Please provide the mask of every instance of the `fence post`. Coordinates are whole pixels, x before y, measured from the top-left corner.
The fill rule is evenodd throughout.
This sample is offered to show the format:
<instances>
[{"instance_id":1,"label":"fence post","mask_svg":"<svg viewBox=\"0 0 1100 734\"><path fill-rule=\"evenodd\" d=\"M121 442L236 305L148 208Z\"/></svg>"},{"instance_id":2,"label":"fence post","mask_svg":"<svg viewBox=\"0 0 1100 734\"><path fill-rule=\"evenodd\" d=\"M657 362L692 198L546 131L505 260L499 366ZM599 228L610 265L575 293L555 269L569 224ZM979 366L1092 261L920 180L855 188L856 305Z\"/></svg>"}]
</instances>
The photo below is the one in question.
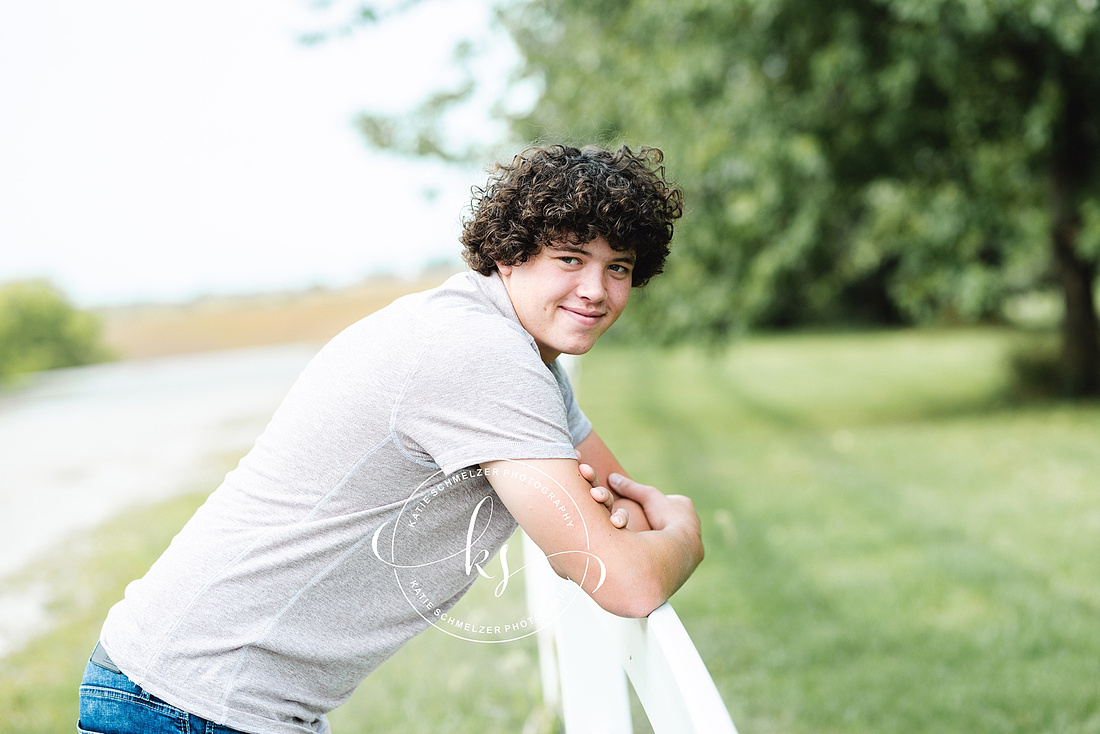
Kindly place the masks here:
<instances>
[{"instance_id":1,"label":"fence post","mask_svg":"<svg viewBox=\"0 0 1100 734\"><path fill-rule=\"evenodd\" d=\"M553 624L542 627L537 634L545 704L550 708L559 708L566 734L631 734L633 730L626 679L629 678L655 734L737 734L733 722L702 659L671 605L667 602L644 619L619 618L603 610L574 584L556 576L539 548L524 535L524 548L528 604L533 617L542 618L558 615ZM564 597L571 598L563 611L551 600Z\"/></svg>"},{"instance_id":2,"label":"fence post","mask_svg":"<svg viewBox=\"0 0 1100 734\"><path fill-rule=\"evenodd\" d=\"M586 615L575 613L576 604L591 600L576 586L558 577L537 545L523 534L526 592L530 614L539 620L558 615L553 623L540 628L537 639L544 700L548 709L559 711L566 734L632 734L633 728L625 673L600 625ZM562 612L554 599L559 594L576 596Z\"/></svg>"}]
</instances>

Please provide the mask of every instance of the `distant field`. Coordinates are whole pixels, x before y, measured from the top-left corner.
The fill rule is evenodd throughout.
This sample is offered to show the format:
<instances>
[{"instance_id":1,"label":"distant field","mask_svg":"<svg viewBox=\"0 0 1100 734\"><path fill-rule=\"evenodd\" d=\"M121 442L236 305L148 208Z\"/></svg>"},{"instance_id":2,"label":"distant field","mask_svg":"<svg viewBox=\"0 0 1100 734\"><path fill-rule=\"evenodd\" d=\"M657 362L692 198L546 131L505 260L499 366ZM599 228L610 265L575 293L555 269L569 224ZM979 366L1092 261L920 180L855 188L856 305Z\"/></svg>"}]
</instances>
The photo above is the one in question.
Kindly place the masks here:
<instances>
[{"instance_id":1,"label":"distant field","mask_svg":"<svg viewBox=\"0 0 1100 734\"><path fill-rule=\"evenodd\" d=\"M210 350L296 342L326 342L350 324L405 294L436 286L446 278L446 273L411 280L378 279L340 291L317 290L308 292L245 297L204 299L191 304L108 309L101 312L107 346L122 359L135 359Z\"/></svg>"}]
</instances>

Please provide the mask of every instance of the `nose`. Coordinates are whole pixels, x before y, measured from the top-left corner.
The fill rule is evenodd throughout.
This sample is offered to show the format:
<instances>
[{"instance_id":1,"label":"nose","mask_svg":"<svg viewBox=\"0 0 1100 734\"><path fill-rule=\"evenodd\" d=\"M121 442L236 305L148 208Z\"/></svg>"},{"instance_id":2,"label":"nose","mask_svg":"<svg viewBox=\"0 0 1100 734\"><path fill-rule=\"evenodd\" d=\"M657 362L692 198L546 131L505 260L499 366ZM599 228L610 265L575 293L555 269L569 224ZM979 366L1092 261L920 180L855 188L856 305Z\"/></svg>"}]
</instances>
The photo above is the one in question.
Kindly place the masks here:
<instances>
[{"instance_id":1,"label":"nose","mask_svg":"<svg viewBox=\"0 0 1100 734\"><path fill-rule=\"evenodd\" d=\"M606 279L606 274L603 267L593 265L582 269L578 274L578 280L576 292L579 297L588 301L597 303L603 301L607 294Z\"/></svg>"}]
</instances>

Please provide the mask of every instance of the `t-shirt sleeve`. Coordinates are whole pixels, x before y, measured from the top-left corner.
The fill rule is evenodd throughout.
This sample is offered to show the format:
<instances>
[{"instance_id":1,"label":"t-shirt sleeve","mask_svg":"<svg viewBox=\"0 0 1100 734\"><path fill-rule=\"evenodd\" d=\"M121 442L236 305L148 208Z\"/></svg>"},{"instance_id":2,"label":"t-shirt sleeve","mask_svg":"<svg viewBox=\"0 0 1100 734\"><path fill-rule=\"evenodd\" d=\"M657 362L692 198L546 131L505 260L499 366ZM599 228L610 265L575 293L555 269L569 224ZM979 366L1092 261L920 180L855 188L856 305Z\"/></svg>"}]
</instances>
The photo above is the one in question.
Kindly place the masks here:
<instances>
[{"instance_id":1,"label":"t-shirt sleeve","mask_svg":"<svg viewBox=\"0 0 1100 734\"><path fill-rule=\"evenodd\" d=\"M443 330L439 336L421 355L407 377L392 415L392 427L401 448L414 460L426 464L436 464L447 474L486 461L509 459L575 458L566 401L555 375L542 362L529 336L496 319L472 317Z\"/></svg>"}]
</instances>

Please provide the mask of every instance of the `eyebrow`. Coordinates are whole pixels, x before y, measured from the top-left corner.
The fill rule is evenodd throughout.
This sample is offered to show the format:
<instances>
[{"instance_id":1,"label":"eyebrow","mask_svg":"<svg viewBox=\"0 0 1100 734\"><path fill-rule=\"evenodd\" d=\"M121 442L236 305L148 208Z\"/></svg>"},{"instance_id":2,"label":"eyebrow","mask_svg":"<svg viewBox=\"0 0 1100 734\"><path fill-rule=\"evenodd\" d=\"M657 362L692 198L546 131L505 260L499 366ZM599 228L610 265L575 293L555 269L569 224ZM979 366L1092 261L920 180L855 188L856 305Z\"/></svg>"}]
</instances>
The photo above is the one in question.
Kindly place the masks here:
<instances>
[{"instance_id":1,"label":"eyebrow","mask_svg":"<svg viewBox=\"0 0 1100 734\"><path fill-rule=\"evenodd\" d=\"M591 253L581 245L568 243L546 245L548 249L566 252L573 252L591 257ZM621 263L626 263L632 265L636 264L636 255L631 251L623 252L615 251L617 256L611 261Z\"/></svg>"}]
</instances>

